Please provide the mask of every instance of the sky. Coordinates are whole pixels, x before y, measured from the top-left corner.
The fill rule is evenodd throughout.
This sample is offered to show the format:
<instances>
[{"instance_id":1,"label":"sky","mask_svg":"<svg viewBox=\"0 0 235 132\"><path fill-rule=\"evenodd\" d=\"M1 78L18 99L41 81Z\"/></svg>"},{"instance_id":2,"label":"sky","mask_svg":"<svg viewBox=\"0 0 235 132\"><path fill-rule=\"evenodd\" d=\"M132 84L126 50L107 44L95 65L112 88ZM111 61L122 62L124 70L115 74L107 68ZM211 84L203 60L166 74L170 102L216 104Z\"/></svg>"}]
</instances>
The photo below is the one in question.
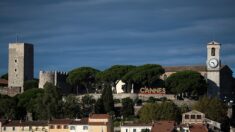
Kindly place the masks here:
<instances>
[{"instance_id":1,"label":"sky","mask_svg":"<svg viewBox=\"0 0 235 132\"><path fill-rule=\"evenodd\" d=\"M18 35L18 42L25 42L34 44L35 76L38 76L39 70L52 71L69 71L77 67L88 66L101 70L108 68L113 65L120 64L141 65L149 63L154 64L159 64L165 66L196 65L206 65L206 47L207 43L213 40L221 43L221 61L235 71L235 0L196 0L192 1L186 0L47 0L0 0L0 75L6 73L8 68L8 43L15 42Z\"/></svg>"}]
</instances>

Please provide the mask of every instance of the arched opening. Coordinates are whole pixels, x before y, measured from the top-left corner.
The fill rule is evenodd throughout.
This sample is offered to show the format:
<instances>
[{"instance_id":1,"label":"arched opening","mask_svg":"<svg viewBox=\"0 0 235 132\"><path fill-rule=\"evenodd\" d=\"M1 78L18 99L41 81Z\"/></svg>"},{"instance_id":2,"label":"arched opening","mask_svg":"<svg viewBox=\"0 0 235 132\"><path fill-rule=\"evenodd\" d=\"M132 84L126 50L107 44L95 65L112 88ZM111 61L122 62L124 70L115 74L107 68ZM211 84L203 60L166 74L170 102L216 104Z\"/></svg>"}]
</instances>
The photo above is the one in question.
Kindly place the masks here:
<instances>
[{"instance_id":1,"label":"arched opening","mask_svg":"<svg viewBox=\"0 0 235 132\"><path fill-rule=\"evenodd\" d=\"M212 48L211 51L211 56L215 56L215 48Z\"/></svg>"}]
</instances>

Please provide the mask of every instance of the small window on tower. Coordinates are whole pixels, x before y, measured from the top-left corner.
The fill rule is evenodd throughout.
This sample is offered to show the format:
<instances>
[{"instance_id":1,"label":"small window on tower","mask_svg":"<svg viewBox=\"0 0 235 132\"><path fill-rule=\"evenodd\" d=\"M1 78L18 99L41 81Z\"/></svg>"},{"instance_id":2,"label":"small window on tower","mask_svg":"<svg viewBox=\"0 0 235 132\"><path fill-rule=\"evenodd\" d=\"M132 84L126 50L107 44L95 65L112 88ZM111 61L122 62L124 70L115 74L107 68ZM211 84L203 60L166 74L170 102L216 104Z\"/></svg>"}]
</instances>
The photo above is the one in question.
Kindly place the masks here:
<instances>
[{"instance_id":1,"label":"small window on tower","mask_svg":"<svg viewBox=\"0 0 235 132\"><path fill-rule=\"evenodd\" d=\"M17 59L15 59L15 63L17 63Z\"/></svg>"},{"instance_id":2,"label":"small window on tower","mask_svg":"<svg viewBox=\"0 0 235 132\"><path fill-rule=\"evenodd\" d=\"M211 56L215 56L215 48L212 48L211 51Z\"/></svg>"},{"instance_id":3,"label":"small window on tower","mask_svg":"<svg viewBox=\"0 0 235 132\"><path fill-rule=\"evenodd\" d=\"M17 72L17 69L15 69L15 72Z\"/></svg>"}]
</instances>

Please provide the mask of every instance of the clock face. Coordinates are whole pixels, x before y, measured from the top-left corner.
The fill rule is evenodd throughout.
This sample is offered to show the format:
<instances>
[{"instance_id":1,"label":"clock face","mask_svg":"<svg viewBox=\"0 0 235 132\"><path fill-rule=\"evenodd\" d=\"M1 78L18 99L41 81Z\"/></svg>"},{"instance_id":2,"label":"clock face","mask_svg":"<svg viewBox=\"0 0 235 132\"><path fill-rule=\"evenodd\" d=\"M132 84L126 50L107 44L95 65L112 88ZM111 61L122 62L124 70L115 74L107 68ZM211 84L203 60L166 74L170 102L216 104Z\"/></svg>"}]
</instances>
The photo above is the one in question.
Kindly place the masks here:
<instances>
[{"instance_id":1,"label":"clock face","mask_svg":"<svg viewBox=\"0 0 235 132\"><path fill-rule=\"evenodd\" d=\"M214 58L212 59L210 59L209 62L209 66L212 68L216 68L218 65L218 60Z\"/></svg>"}]
</instances>

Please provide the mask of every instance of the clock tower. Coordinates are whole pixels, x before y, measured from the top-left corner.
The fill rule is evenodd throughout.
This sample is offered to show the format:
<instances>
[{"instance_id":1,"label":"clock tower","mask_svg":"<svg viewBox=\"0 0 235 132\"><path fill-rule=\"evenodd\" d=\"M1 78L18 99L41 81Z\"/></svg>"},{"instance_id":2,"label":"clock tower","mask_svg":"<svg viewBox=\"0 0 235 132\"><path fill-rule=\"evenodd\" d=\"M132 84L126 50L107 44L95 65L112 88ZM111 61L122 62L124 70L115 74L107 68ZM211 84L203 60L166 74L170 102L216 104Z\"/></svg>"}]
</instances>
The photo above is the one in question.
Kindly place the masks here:
<instances>
[{"instance_id":1,"label":"clock tower","mask_svg":"<svg viewBox=\"0 0 235 132\"><path fill-rule=\"evenodd\" d=\"M216 96L220 97L220 70L221 66L220 53L220 48L221 44L217 42L213 41L207 44L207 63L206 61L207 67L207 77L208 87L207 94L210 96Z\"/></svg>"}]
</instances>

